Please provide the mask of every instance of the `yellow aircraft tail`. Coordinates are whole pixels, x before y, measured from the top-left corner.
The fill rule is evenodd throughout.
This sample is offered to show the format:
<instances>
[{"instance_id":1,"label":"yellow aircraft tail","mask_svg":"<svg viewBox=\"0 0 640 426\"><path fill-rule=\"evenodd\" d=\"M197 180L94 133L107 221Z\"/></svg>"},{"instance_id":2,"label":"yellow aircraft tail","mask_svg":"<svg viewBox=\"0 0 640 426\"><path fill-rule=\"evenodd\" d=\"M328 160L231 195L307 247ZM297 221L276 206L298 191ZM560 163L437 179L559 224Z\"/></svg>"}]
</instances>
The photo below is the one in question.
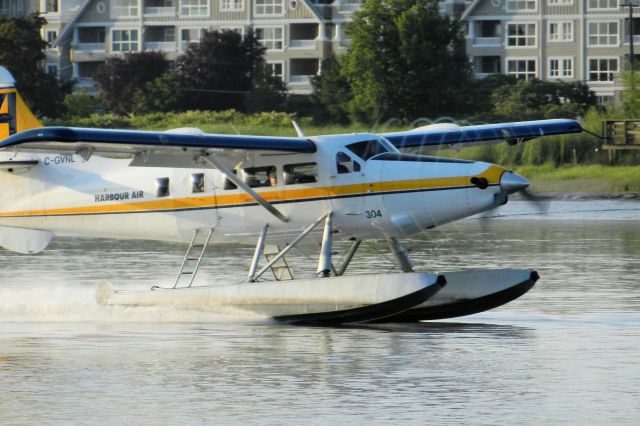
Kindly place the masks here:
<instances>
[{"instance_id":1,"label":"yellow aircraft tail","mask_svg":"<svg viewBox=\"0 0 640 426\"><path fill-rule=\"evenodd\" d=\"M44 127L40 121L36 118L15 88L15 80L9 71L0 65L0 141L15 133L34 128Z\"/></svg>"}]
</instances>

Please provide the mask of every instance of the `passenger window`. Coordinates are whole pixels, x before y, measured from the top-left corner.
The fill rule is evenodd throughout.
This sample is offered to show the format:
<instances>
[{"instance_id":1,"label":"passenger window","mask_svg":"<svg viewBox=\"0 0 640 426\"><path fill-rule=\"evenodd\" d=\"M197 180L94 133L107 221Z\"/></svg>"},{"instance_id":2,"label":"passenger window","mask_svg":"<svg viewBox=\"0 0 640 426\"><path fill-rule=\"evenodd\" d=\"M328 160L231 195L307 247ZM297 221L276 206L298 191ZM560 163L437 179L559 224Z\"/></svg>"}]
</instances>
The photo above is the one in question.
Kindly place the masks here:
<instances>
[{"instance_id":1,"label":"passenger window","mask_svg":"<svg viewBox=\"0 0 640 426\"><path fill-rule=\"evenodd\" d=\"M314 161L310 163L304 163L285 165L283 169L284 171L286 185L295 184L313 183L317 181L317 165Z\"/></svg>"},{"instance_id":2,"label":"passenger window","mask_svg":"<svg viewBox=\"0 0 640 426\"><path fill-rule=\"evenodd\" d=\"M345 174L355 172L360 172L361 168L359 163L351 158L351 157L343 152L338 152L336 156L336 162L337 170L338 174Z\"/></svg>"},{"instance_id":3,"label":"passenger window","mask_svg":"<svg viewBox=\"0 0 640 426\"><path fill-rule=\"evenodd\" d=\"M244 180L246 184L250 187L262 187L277 186L276 166L269 166L265 167L244 168Z\"/></svg>"},{"instance_id":4,"label":"passenger window","mask_svg":"<svg viewBox=\"0 0 640 426\"><path fill-rule=\"evenodd\" d=\"M230 190L237 189L237 187L232 181L227 178L225 178L223 188L225 190ZM233 174L236 174L237 176L237 170L232 170Z\"/></svg>"},{"instance_id":5,"label":"passenger window","mask_svg":"<svg viewBox=\"0 0 640 426\"><path fill-rule=\"evenodd\" d=\"M204 191L204 174L202 173L193 173L195 174L191 174L191 192L194 193L203 193Z\"/></svg>"},{"instance_id":6,"label":"passenger window","mask_svg":"<svg viewBox=\"0 0 640 426\"><path fill-rule=\"evenodd\" d=\"M161 178L156 178L156 196L159 197L165 197L170 195L169 184L169 178L167 177L159 177Z\"/></svg>"},{"instance_id":7,"label":"passenger window","mask_svg":"<svg viewBox=\"0 0 640 426\"><path fill-rule=\"evenodd\" d=\"M347 148L362 159L367 160L372 157L379 154L388 152L389 151L380 141L376 140L369 140L371 141L366 141L354 143L346 146Z\"/></svg>"}]
</instances>

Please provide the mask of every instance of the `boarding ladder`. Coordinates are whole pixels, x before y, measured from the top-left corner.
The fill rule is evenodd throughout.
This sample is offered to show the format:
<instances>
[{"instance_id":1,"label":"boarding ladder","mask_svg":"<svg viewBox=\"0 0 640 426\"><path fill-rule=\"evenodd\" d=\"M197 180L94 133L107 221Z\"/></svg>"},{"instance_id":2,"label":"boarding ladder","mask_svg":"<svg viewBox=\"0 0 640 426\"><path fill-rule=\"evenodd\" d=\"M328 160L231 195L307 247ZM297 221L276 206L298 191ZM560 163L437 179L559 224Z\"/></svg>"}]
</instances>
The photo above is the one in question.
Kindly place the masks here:
<instances>
[{"instance_id":1,"label":"boarding ladder","mask_svg":"<svg viewBox=\"0 0 640 426\"><path fill-rule=\"evenodd\" d=\"M213 228L207 229L196 229L193 237L183 259L183 261L174 283L173 288L177 288L180 283L185 283L179 287L191 287L200 266L203 257L213 232ZM203 241L203 237L206 233L206 237Z\"/></svg>"},{"instance_id":2,"label":"boarding ladder","mask_svg":"<svg viewBox=\"0 0 640 426\"><path fill-rule=\"evenodd\" d=\"M273 272L274 276L277 281L288 280L292 280L293 278L292 272L286 261L284 256L271 266L271 271ZM264 249L264 254L266 258L269 262L278 255L281 251L281 247L276 244L265 244Z\"/></svg>"}]
</instances>

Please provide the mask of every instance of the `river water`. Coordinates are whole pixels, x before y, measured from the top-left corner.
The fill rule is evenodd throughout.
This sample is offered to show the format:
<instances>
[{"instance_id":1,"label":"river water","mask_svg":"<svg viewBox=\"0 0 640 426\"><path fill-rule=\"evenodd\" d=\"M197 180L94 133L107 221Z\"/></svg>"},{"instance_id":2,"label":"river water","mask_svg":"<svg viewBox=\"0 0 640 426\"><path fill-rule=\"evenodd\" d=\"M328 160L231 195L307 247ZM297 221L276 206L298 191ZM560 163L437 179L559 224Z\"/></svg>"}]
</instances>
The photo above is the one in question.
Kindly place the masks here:
<instances>
[{"instance_id":1,"label":"river water","mask_svg":"<svg viewBox=\"0 0 640 426\"><path fill-rule=\"evenodd\" d=\"M107 309L96 306L92 295L98 283L109 280L117 288L144 288L152 284L169 285L186 247L178 244L69 239L53 240L49 250L32 257L0 251L0 424L160 424L372 424L606 424L637 424L640 417L640 201L553 201L546 216L517 200L492 214L493 219L470 219L429 231L425 235L407 242L418 270L436 270L506 267L535 267L542 277L531 291L518 300L493 311L453 320L427 323L325 327L287 326L259 318L237 318L167 309ZM211 252L201 278L207 282L233 282L244 275L252 253L251 247L227 246ZM382 244L364 245L355 261L353 272L392 269ZM308 253L295 252L290 262L303 274L315 266Z\"/></svg>"}]
</instances>

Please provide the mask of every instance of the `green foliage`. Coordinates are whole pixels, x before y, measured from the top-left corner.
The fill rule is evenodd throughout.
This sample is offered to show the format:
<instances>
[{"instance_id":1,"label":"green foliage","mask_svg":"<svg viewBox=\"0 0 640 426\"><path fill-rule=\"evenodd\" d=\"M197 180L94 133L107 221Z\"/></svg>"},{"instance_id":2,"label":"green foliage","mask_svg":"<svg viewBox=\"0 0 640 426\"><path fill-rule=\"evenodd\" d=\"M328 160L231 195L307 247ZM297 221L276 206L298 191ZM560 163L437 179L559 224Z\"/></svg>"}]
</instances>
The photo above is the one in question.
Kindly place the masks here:
<instances>
[{"instance_id":1,"label":"green foliage","mask_svg":"<svg viewBox=\"0 0 640 426\"><path fill-rule=\"evenodd\" d=\"M549 118L563 118L582 116L590 106L594 106L596 102L595 94L589 90L587 85L583 83L548 82L536 79L521 80L512 85L503 85L495 89L492 94L491 99L497 114L507 119L531 120Z\"/></svg>"},{"instance_id":2,"label":"green foliage","mask_svg":"<svg viewBox=\"0 0 640 426\"><path fill-rule=\"evenodd\" d=\"M348 104L352 98L351 88L349 83L342 71L343 66L344 56L339 57L333 56L326 59L322 62L322 75L312 77L313 94L312 99L318 109L316 116L321 122L331 121L336 123L345 124L349 122Z\"/></svg>"},{"instance_id":3,"label":"green foliage","mask_svg":"<svg viewBox=\"0 0 640 426\"><path fill-rule=\"evenodd\" d=\"M69 85L60 85L55 76L44 73L40 68L39 63L45 57L43 51L49 45L40 37L40 30L46 23L45 19L36 15L33 15L25 19L12 18L0 19L0 64L10 70L16 80L17 88L36 115L51 117L57 117L63 114L63 105L64 94L70 90Z\"/></svg>"},{"instance_id":4,"label":"green foliage","mask_svg":"<svg viewBox=\"0 0 640 426\"><path fill-rule=\"evenodd\" d=\"M117 114L125 114L132 111L135 91L149 82L153 81L168 71L169 65L163 53L155 51L151 52L143 52L129 53L122 57L109 57L95 74L94 78L100 89L107 111Z\"/></svg>"},{"instance_id":5,"label":"green foliage","mask_svg":"<svg viewBox=\"0 0 640 426\"><path fill-rule=\"evenodd\" d=\"M264 66L261 66L257 74L255 75L252 89L245 98L245 111L248 113L253 113L265 111L281 111L286 108L287 100L287 87L283 80L279 77L270 74L268 69Z\"/></svg>"},{"instance_id":6,"label":"green foliage","mask_svg":"<svg viewBox=\"0 0 640 426\"><path fill-rule=\"evenodd\" d=\"M344 75L350 85L353 96L349 104L352 115L357 119L370 121L380 118L395 117L409 121L420 116L435 117L460 113L467 108L468 92L471 85L471 74L468 59L464 50L464 39L458 22L440 13L437 0L365 0L361 9L355 14L351 29L352 42L344 63Z\"/></svg>"},{"instance_id":7,"label":"green foliage","mask_svg":"<svg viewBox=\"0 0 640 426\"><path fill-rule=\"evenodd\" d=\"M86 90L81 90L65 95L64 102L65 112L66 116L79 118L88 117L93 114L97 114L103 110L102 102L98 97L93 95Z\"/></svg>"},{"instance_id":8,"label":"green foliage","mask_svg":"<svg viewBox=\"0 0 640 426\"><path fill-rule=\"evenodd\" d=\"M624 85L624 90L622 93L622 106L624 113L627 118L640 118L640 71L628 71L622 74L622 77Z\"/></svg>"},{"instance_id":9,"label":"green foliage","mask_svg":"<svg viewBox=\"0 0 640 426\"><path fill-rule=\"evenodd\" d=\"M264 65L264 53L266 49L259 41L253 32L248 32L243 36L234 31L209 31L205 30L199 42L190 45L184 55L178 56L176 70L182 91L181 102L183 109L206 110L224 110L228 109L245 110L246 106L245 102L248 94L254 91ZM268 87L267 80L263 80L257 90L263 93ZM255 97L253 101L255 107Z\"/></svg>"},{"instance_id":10,"label":"green foliage","mask_svg":"<svg viewBox=\"0 0 640 426\"><path fill-rule=\"evenodd\" d=\"M152 81L146 83L140 88L135 89L133 96L132 111L137 114L144 114L156 112L167 112L179 110L180 107L178 94L180 89L178 80L172 73L166 72Z\"/></svg>"}]
</instances>

